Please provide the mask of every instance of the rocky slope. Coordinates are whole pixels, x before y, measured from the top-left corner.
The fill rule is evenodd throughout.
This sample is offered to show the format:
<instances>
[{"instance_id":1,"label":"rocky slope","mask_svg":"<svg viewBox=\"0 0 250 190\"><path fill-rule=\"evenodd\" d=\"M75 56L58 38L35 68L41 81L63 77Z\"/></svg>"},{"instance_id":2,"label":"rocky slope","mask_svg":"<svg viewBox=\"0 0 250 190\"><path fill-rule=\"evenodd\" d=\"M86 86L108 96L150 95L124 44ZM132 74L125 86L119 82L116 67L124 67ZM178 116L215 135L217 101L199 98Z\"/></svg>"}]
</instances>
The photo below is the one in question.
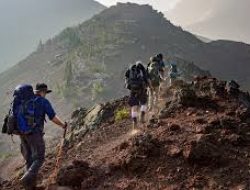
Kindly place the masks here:
<instances>
[{"instance_id":1,"label":"rocky slope","mask_svg":"<svg viewBox=\"0 0 250 190\"><path fill-rule=\"evenodd\" d=\"M180 81L162 91L162 98L159 104L159 115L155 111L147 115L148 122L135 130L131 130L131 121L125 117L121 120L115 120L116 111L123 107L128 109L125 98L104 104L98 105L88 111L83 108L74 112L72 116L72 129L64 143L62 162L59 168L56 184L50 185L48 189L125 189L225 189L249 189L248 177L249 171L250 151L249 147L250 139L250 97L248 93L241 92L236 96L228 94L225 88L225 82L212 78L198 78L190 84ZM54 172L55 158L58 150L54 149L47 154L46 162L41 172L40 182L42 190L48 185L48 178ZM2 189L21 189L15 178L10 182L6 181L2 182Z\"/></svg>"}]
</instances>

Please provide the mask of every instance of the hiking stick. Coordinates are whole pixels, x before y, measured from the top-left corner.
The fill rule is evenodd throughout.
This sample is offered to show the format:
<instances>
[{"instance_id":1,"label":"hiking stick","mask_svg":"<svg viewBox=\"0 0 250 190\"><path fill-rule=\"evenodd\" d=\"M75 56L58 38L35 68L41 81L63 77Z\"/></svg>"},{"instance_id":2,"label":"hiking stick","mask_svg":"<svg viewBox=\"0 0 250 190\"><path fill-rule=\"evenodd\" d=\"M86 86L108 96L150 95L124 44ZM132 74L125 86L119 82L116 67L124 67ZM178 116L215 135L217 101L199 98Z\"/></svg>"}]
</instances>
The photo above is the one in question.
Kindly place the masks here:
<instances>
[{"instance_id":1,"label":"hiking stick","mask_svg":"<svg viewBox=\"0 0 250 190\"><path fill-rule=\"evenodd\" d=\"M48 180L47 187L46 189L49 190L49 186L55 184L57 180L59 170L61 163L63 153L63 149L66 136L67 132L67 123L65 123L65 126L63 134L63 138L59 147L58 153L57 154L55 167L53 172L50 176Z\"/></svg>"}]
</instances>

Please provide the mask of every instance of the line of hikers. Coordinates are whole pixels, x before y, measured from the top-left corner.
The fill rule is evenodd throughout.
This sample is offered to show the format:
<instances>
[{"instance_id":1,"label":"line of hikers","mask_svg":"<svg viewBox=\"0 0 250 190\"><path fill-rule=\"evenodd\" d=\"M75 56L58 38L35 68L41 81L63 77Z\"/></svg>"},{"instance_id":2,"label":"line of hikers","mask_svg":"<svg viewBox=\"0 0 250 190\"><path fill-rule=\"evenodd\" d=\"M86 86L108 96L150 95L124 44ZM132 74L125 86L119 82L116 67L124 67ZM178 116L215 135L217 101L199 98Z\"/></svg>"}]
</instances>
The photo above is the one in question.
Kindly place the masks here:
<instances>
[{"instance_id":1,"label":"line of hikers","mask_svg":"<svg viewBox=\"0 0 250 190\"><path fill-rule=\"evenodd\" d=\"M13 100L9 112L5 118L5 121L2 129L2 133L20 136L21 144L21 152L26 162L26 170L20 181L26 190L32 190L36 189L36 181L39 170L43 164L45 159L44 125L46 121L46 116L53 122L65 130L67 127L67 123L62 121L56 114L50 102L45 98L47 94L53 92L43 83L38 83L34 91L30 84L18 85L15 89L13 95ZM131 107L131 113L133 121L133 126L136 127L137 125L138 110L140 105L141 116L140 114L140 121L144 124L146 111L152 111L157 104L159 96L159 92L161 81L166 80L165 76L166 70L162 54L157 54L159 55L150 58L150 61L146 69L140 61L138 61L128 69L125 75L127 88L130 90L130 98L128 103ZM177 68L175 64L171 64L169 75L170 79L170 84L177 76ZM149 99L148 96L147 90L149 90ZM148 103L148 109L147 106L147 101Z\"/></svg>"},{"instance_id":2,"label":"line of hikers","mask_svg":"<svg viewBox=\"0 0 250 190\"><path fill-rule=\"evenodd\" d=\"M177 64L171 62L167 78L165 75L167 71L164 61L162 53L158 54L158 55L151 57L146 69L143 65L141 61L137 61L135 64L131 65L129 69L125 72L125 78L126 88L130 90L129 104L131 108L131 116L133 123L133 128L136 128L138 124L138 118L141 123L145 123L145 115L147 111L151 111L155 108L157 108L161 86L162 81L165 81L168 77L171 86L173 82L179 75L177 68ZM140 111L140 116L139 114Z\"/></svg>"}]
</instances>

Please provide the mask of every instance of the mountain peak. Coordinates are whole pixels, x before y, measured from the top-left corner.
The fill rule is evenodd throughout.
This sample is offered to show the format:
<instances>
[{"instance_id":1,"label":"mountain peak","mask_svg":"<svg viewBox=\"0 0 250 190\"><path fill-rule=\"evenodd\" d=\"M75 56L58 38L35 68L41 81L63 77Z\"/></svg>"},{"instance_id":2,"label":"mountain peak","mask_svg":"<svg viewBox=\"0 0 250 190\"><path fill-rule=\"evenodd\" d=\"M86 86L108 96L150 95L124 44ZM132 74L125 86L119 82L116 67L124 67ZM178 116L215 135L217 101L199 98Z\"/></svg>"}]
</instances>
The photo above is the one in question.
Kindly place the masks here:
<instances>
[{"instance_id":1,"label":"mountain peak","mask_svg":"<svg viewBox=\"0 0 250 190\"><path fill-rule=\"evenodd\" d=\"M133 22L134 21L144 20L151 19L155 19L155 21L163 20L164 19L164 15L156 10L153 9L152 6L148 5L139 5L135 3L117 3L117 5L111 7L103 11L99 16L97 15L96 17L100 18L101 17L107 20L117 20L121 19L129 22L129 21Z\"/></svg>"}]
</instances>

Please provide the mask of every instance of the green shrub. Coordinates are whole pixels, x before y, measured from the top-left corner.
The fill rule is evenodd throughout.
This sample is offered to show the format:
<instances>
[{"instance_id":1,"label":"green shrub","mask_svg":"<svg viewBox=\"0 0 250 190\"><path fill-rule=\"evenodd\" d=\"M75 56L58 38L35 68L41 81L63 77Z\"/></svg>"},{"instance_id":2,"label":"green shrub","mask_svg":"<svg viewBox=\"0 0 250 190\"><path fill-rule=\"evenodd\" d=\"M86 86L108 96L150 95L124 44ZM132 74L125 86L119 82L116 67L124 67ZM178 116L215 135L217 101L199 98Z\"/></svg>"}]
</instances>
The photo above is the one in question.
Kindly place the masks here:
<instances>
[{"instance_id":1,"label":"green shrub","mask_svg":"<svg viewBox=\"0 0 250 190\"><path fill-rule=\"evenodd\" d=\"M125 108L120 109L115 112L115 121L118 122L123 120L129 118L129 114L130 115L128 110L126 109L128 108L123 107Z\"/></svg>"}]
</instances>

